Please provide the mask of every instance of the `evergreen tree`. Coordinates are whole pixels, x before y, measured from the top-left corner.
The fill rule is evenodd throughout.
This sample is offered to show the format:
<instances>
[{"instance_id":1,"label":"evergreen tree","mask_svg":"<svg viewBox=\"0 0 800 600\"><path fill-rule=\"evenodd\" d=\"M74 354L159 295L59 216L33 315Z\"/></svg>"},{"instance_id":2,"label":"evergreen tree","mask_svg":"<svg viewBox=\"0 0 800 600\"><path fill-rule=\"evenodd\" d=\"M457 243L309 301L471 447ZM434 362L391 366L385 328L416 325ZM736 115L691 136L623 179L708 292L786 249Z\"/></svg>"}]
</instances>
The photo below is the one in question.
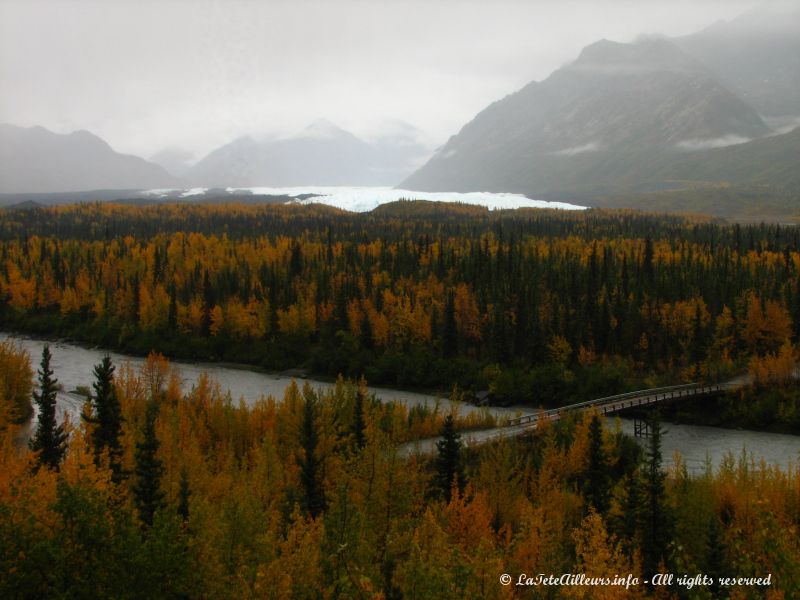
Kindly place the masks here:
<instances>
[{"instance_id":1,"label":"evergreen tree","mask_svg":"<svg viewBox=\"0 0 800 600\"><path fill-rule=\"evenodd\" d=\"M465 481L462 462L460 434L456 431L453 415L447 415L440 433L442 439L437 442L437 456L435 462L436 474L434 482L442 496L449 502L451 498L453 484L457 485L459 490L463 490Z\"/></svg>"},{"instance_id":2,"label":"evergreen tree","mask_svg":"<svg viewBox=\"0 0 800 600\"><path fill-rule=\"evenodd\" d=\"M622 541L622 545L627 554L632 554L638 547L638 536L641 522L642 502L640 475L637 470L628 476L625 483L625 496L622 505L622 513L619 520L617 530Z\"/></svg>"},{"instance_id":3,"label":"evergreen tree","mask_svg":"<svg viewBox=\"0 0 800 600\"><path fill-rule=\"evenodd\" d=\"M649 236L645 239L645 246L643 258L642 267L645 279L647 282L651 282L654 276L654 248L652 240Z\"/></svg>"},{"instance_id":4,"label":"evergreen tree","mask_svg":"<svg viewBox=\"0 0 800 600\"><path fill-rule=\"evenodd\" d=\"M641 543L643 572L646 578L658 572L659 565L667 556L667 548L671 539L670 522L666 501L665 474L662 468L661 439L661 427L659 414L655 410L650 420L650 428L651 434L647 451L644 478L642 521L641 531L642 535Z\"/></svg>"},{"instance_id":5,"label":"evergreen tree","mask_svg":"<svg viewBox=\"0 0 800 600\"><path fill-rule=\"evenodd\" d=\"M443 355L447 357L455 355L458 350L458 339L455 314L455 302L454 295L451 291L447 296L444 312L444 321L442 337L442 345Z\"/></svg>"},{"instance_id":6,"label":"evergreen tree","mask_svg":"<svg viewBox=\"0 0 800 600\"><path fill-rule=\"evenodd\" d=\"M706 332L703 325L702 314L699 303L696 307L692 327L692 337L690 345L690 359L693 364L698 365L707 354L706 343Z\"/></svg>"},{"instance_id":7,"label":"evergreen tree","mask_svg":"<svg viewBox=\"0 0 800 600\"><path fill-rule=\"evenodd\" d=\"M154 515L162 506L164 495L160 488L161 480L163 473L163 466L157 455L160 444L156 435L155 423L158 412L158 404L152 400L147 405L141 441L137 443L135 454L135 468L136 480L132 489L135 503L141 521L144 527L148 528L152 526Z\"/></svg>"},{"instance_id":8,"label":"evergreen tree","mask_svg":"<svg viewBox=\"0 0 800 600\"><path fill-rule=\"evenodd\" d=\"M303 494L302 499L303 509L313 518L317 517L325 508L325 498L320 479L320 470L321 462L317 454L317 447L319 443L319 437L317 427L317 402L314 394L307 394L304 401L303 416L300 433L300 440L302 451L298 461L300 469L300 479Z\"/></svg>"},{"instance_id":9,"label":"evergreen tree","mask_svg":"<svg viewBox=\"0 0 800 600\"><path fill-rule=\"evenodd\" d=\"M190 509L189 508L189 502L191 494L188 479L188 474L185 468L181 470L178 495L178 506L177 511L184 523L188 522Z\"/></svg>"},{"instance_id":10,"label":"evergreen tree","mask_svg":"<svg viewBox=\"0 0 800 600\"><path fill-rule=\"evenodd\" d=\"M720 521L716 515L712 515L710 519L707 534L707 543L708 551L706 563L705 573L714 579L714 583L710 586L709 590L715 597L720 593L719 579L724 576L728 571L725 559L726 550L724 538L724 532Z\"/></svg>"},{"instance_id":11,"label":"evergreen tree","mask_svg":"<svg viewBox=\"0 0 800 600\"><path fill-rule=\"evenodd\" d=\"M203 296L203 317L201 327L202 335L206 337L210 335L211 319L211 312L215 305L216 301L214 290L211 283L208 270L206 269L203 274L202 286Z\"/></svg>"},{"instance_id":12,"label":"evergreen tree","mask_svg":"<svg viewBox=\"0 0 800 600\"><path fill-rule=\"evenodd\" d=\"M109 356L105 356L100 364L96 365L93 372L96 381L93 383L94 393L92 400L93 415L89 416L84 415L84 419L94 425L90 438L95 452L95 461L98 465L104 450L108 453L109 463L114 481L118 483L123 478L122 461L123 449L120 441L123 417L120 403L117 397L113 381L115 368Z\"/></svg>"},{"instance_id":13,"label":"evergreen tree","mask_svg":"<svg viewBox=\"0 0 800 600\"><path fill-rule=\"evenodd\" d=\"M360 339L362 347L368 350L372 350L374 347L374 340L371 323L365 310L360 325Z\"/></svg>"},{"instance_id":14,"label":"evergreen tree","mask_svg":"<svg viewBox=\"0 0 800 600\"><path fill-rule=\"evenodd\" d=\"M508 344L509 337L506 325L506 320L502 304L498 302L495 304L492 322L492 326L491 330L492 334L492 351L494 356L499 362L504 363L509 359Z\"/></svg>"},{"instance_id":15,"label":"evergreen tree","mask_svg":"<svg viewBox=\"0 0 800 600\"><path fill-rule=\"evenodd\" d=\"M167 327L170 332L176 331L177 327L177 317L178 311L176 286L172 284L169 289L169 300L167 320Z\"/></svg>"},{"instance_id":16,"label":"evergreen tree","mask_svg":"<svg viewBox=\"0 0 800 600\"><path fill-rule=\"evenodd\" d=\"M362 390L358 389L355 396L353 412L352 433L357 449L363 449L366 444L365 430L366 426L364 418L364 399Z\"/></svg>"},{"instance_id":17,"label":"evergreen tree","mask_svg":"<svg viewBox=\"0 0 800 600\"><path fill-rule=\"evenodd\" d=\"M39 391L32 394L33 400L38 409L37 426L35 433L29 444L30 449L37 453L37 469L42 466L57 471L66 452L67 435L62 425L56 425L56 413L57 379L53 377L53 372L49 365L52 357L48 345L44 345L40 366L38 371Z\"/></svg>"},{"instance_id":18,"label":"evergreen tree","mask_svg":"<svg viewBox=\"0 0 800 600\"><path fill-rule=\"evenodd\" d=\"M587 508L592 507L601 515L605 515L608 510L610 493L609 486L608 460L603 445L602 423L599 416L595 414L592 417L589 428L589 460L584 481L584 494Z\"/></svg>"}]
</instances>

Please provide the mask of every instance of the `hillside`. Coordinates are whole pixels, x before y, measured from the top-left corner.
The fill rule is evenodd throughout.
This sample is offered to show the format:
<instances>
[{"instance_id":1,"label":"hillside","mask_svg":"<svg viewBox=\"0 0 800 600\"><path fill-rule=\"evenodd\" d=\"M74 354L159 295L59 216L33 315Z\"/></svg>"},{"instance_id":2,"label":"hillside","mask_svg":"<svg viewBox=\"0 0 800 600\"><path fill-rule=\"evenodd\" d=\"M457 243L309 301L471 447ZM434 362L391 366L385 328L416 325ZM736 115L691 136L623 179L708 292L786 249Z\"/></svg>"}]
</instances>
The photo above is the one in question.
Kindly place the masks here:
<instances>
[{"instance_id":1,"label":"hillside","mask_svg":"<svg viewBox=\"0 0 800 600\"><path fill-rule=\"evenodd\" d=\"M139 189L177 186L178 181L161 167L134 156L117 153L102 139L87 131L78 131L68 134L58 134L41 127L24 128L2 123L0 127L0 193L35 193L68 192L104 189Z\"/></svg>"},{"instance_id":2,"label":"hillside","mask_svg":"<svg viewBox=\"0 0 800 600\"><path fill-rule=\"evenodd\" d=\"M664 179L680 179L696 181L765 184L791 189L800 189L800 127L788 133L772 136L726 147L679 155L657 172L657 176Z\"/></svg>"},{"instance_id":3,"label":"hillside","mask_svg":"<svg viewBox=\"0 0 800 600\"><path fill-rule=\"evenodd\" d=\"M727 89L700 64L667 40L651 39L627 45L603 40L584 49L576 61L558 70L542 83L534 83L486 108L460 131L423 167L402 184L405 188L427 191L450 190L514 191L531 195L590 187L624 189L649 180L652 172L677 153L745 141L766 135L770 130L755 110Z\"/></svg>"},{"instance_id":4,"label":"hillside","mask_svg":"<svg viewBox=\"0 0 800 600\"><path fill-rule=\"evenodd\" d=\"M797 121L800 116L800 10L796 5L793 9L761 6L729 21L722 21L694 34L673 40L679 47L702 63L728 87L762 114L778 123Z\"/></svg>"},{"instance_id":5,"label":"hillside","mask_svg":"<svg viewBox=\"0 0 800 600\"><path fill-rule=\"evenodd\" d=\"M258 141L250 137L243 137L213 151L188 171L186 177L193 185L227 187L270 186L278 187L312 185L320 186L395 185L412 171L428 152L426 147L414 140L411 127L403 134L367 142L325 120L318 120L294 136L286 138Z\"/></svg>"}]
</instances>

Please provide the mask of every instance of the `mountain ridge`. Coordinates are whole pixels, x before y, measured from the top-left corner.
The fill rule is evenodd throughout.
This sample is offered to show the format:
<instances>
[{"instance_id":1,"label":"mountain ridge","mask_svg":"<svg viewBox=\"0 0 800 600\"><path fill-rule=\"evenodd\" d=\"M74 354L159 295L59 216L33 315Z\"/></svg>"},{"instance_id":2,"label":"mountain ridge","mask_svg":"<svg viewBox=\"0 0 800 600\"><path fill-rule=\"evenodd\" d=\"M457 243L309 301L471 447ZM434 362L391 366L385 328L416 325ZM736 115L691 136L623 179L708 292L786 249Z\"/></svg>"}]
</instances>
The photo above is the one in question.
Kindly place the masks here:
<instances>
[{"instance_id":1,"label":"mountain ridge","mask_svg":"<svg viewBox=\"0 0 800 600\"><path fill-rule=\"evenodd\" d=\"M408 132L400 136L386 136L367 142L325 119L319 119L292 136L258 142L249 136L241 137L210 152L186 173L186 179L194 185L228 187L268 186L285 187L304 185L395 185L417 166L414 161L429 153L421 143L415 143Z\"/></svg>"},{"instance_id":2,"label":"mountain ridge","mask_svg":"<svg viewBox=\"0 0 800 600\"><path fill-rule=\"evenodd\" d=\"M717 143L729 139L736 141L757 139L771 132L757 112L722 85L701 65L668 40L657 38L626 44L604 40L586 47L575 61L559 69L542 82L533 82L487 107L455 134L428 163L401 184L403 188L425 191L505 191L537 195L575 186L635 183L655 163L681 150L680 144Z\"/></svg>"},{"instance_id":3,"label":"mountain ridge","mask_svg":"<svg viewBox=\"0 0 800 600\"><path fill-rule=\"evenodd\" d=\"M83 129L67 134L59 134L40 126L22 127L9 124L0 124L0 193L28 193L73 192L102 189L121 189L147 187L172 187L180 182L161 167L136 156L118 153L102 138Z\"/></svg>"}]
</instances>

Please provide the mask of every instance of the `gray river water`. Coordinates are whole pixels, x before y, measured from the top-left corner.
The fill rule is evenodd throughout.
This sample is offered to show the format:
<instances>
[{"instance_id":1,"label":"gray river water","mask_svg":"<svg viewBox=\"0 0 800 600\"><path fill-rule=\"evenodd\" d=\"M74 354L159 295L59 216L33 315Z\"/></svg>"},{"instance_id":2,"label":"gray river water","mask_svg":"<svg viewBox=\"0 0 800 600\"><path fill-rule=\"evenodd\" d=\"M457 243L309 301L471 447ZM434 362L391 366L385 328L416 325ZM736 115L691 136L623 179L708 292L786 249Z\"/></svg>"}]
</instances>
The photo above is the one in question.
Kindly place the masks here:
<instances>
[{"instance_id":1,"label":"gray river water","mask_svg":"<svg viewBox=\"0 0 800 600\"><path fill-rule=\"evenodd\" d=\"M38 367L44 345L49 344L52 356L51 367L63 390L58 395L58 414L61 419L67 412L74 416L79 414L84 400L81 396L69 392L81 386L91 387L93 369L107 354L118 367L128 362L136 370L145 362L145 358L126 355L97 348L90 348L63 341L48 341L0 332L0 342L10 339L27 350L30 356L34 373ZM194 363L171 361L181 377L183 390L188 392L204 372L218 382L223 391L229 391L235 402L242 398L248 403L252 403L264 396L272 396L280 400L285 389L294 380L291 376L255 370L244 367L198 362ZM455 405L450 400L427 394L370 386L369 390L383 401L398 401L408 406L423 405L433 408L438 404L441 411L448 411ZM457 409L461 415L487 410L497 417L513 417L528 411L526 407L493 407L486 410L467 403L457 403ZM326 390L333 387L335 383L308 378L296 380L301 387L306 380L313 388Z\"/></svg>"},{"instance_id":2,"label":"gray river water","mask_svg":"<svg viewBox=\"0 0 800 600\"><path fill-rule=\"evenodd\" d=\"M695 473L705 470L708 460L716 468L729 453L738 459L745 450L751 459L786 469L800 465L800 436L700 426L665 423L662 450L667 465L671 464L674 452L680 452L688 470ZM60 419L68 412L74 420L82 409L83 397L69 392L80 386L91 386L93 368L107 353L117 366L128 362L136 369L144 363L145 359L59 341L49 342L0 332L0 341L11 339L28 351L35 372L44 344L49 343L52 356L51 366L64 391L58 394L58 412ZM211 363L195 363L173 362L180 374L184 390L189 391L201 374L205 373L219 382L224 391L228 390L235 401L242 397L249 404L268 394L278 399L293 379L288 376ZM449 411L453 404L449 400L426 394L370 386L370 391L383 401L398 401L408 406L423 405L433 408L438 405L442 411ZM513 417L530 411L524 407L490 408L495 417ZM496 432L464 433L464 441L468 442L494 436ZM334 385L330 382L306 379L316 389L328 389ZM460 402L457 407L461 414L484 410ZM633 421L620 419L623 432L633 435Z\"/></svg>"}]
</instances>

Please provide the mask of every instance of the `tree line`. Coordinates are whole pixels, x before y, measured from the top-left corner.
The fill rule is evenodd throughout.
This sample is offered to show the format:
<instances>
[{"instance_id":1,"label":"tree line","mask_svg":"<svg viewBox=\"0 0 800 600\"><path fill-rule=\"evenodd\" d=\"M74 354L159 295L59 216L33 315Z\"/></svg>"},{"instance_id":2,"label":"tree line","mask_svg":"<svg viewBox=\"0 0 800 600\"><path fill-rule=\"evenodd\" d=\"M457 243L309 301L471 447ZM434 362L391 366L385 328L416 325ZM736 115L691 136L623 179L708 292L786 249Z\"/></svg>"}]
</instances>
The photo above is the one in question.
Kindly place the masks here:
<instances>
[{"instance_id":1,"label":"tree line","mask_svg":"<svg viewBox=\"0 0 800 600\"><path fill-rule=\"evenodd\" d=\"M302 365L324 375L366 376L372 383L447 389L455 382L468 391L490 390L496 400L551 406L651 383L719 379L750 370L767 384L782 380L800 334L800 235L797 228L774 225L731 225L707 219L616 211L488 211L482 208L419 202L401 202L361 215L321 206L167 204L147 207L93 204L0 213L0 324L25 331L68 336L143 355L154 349L175 357L253 362L274 370Z\"/></svg>"},{"instance_id":2,"label":"tree line","mask_svg":"<svg viewBox=\"0 0 800 600\"><path fill-rule=\"evenodd\" d=\"M93 386L78 422L53 420L55 378L45 349L35 385L29 372L26 381L39 409L30 447L15 445L20 426L7 423L0 436L0 593L3 597L228 598L527 598L530 590L499 584L502 573L585 573L588 577L634 576L641 582L659 572L708 574L715 582L688 590L677 585L658 589L642 583L629 589L570 586L550 589L552 598L787 598L800 587L799 477L795 466L781 472L744 454L690 476L678 455L666 470L660 448L660 424L655 418L644 451L599 414L576 415L542 426L535 435L466 449L459 438L464 422L457 413L427 415L442 437L433 456L407 454L402 443L431 433L414 429L415 415L401 404L376 402L361 383L341 380L328 392L291 384L280 399L265 397L251 405L235 401L205 376L188 392L180 392L180 374L163 358L152 354L138 370L104 360L93 370ZM762 577L772 573L770 589L720 586L719 577ZM27 360L24 350L9 346L8 351ZM18 377L0 362L0 375Z\"/></svg>"}]
</instances>

